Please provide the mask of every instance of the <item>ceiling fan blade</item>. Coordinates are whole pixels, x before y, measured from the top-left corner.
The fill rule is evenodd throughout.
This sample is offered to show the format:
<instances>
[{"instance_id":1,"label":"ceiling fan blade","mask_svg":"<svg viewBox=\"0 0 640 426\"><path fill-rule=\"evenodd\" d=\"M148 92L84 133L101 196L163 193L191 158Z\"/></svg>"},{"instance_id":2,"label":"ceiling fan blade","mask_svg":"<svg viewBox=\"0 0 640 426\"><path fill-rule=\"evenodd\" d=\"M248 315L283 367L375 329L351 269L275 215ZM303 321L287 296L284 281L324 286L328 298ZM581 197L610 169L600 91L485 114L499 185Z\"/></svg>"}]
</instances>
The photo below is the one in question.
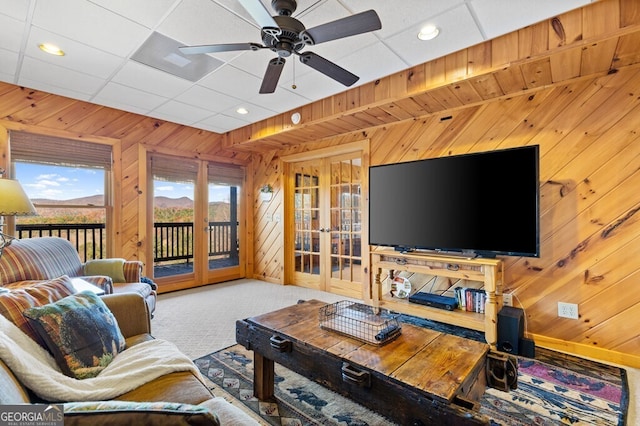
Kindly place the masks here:
<instances>
[{"instance_id":1,"label":"ceiling fan blade","mask_svg":"<svg viewBox=\"0 0 640 426\"><path fill-rule=\"evenodd\" d=\"M260 0L237 0L246 10L259 25L263 28L274 28L279 30L279 26L273 18L268 10Z\"/></svg>"},{"instance_id":2,"label":"ceiling fan blade","mask_svg":"<svg viewBox=\"0 0 640 426\"><path fill-rule=\"evenodd\" d=\"M284 58L279 57L269 60L268 66L265 73L259 93L262 94L273 93L275 90L279 80L286 61Z\"/></svg>"},{"instance_id":3,"label":"ceiling fan blade","mask_svg":"<svg viewBox=\"0 0 640 426\"><path fill-rule=\"evenodd\" d=\"M312 52L306 52L300 55L300 61L303 63L337 81L346 86L351 86L360 78L334 63Z\"/></svg>"},{"instance_id":4,"label":"ceiling fan blade","mask_svg":"<svg viewBox=\"0 0 640 426\"><path fill-rule=\"evenodd\" d=\"M336 20L308 29L302 32L301 37L307 44L317 44L337 39L351 36L381 29L381 22L377 13L373 10L369 10L357 14Z\"/></svg>"},{"instance_id":5,"label":"ceiling fan blade","mask_svg":"<svg viewBox=\"0 0 640 426\"><path fill-rule=\"evenodd\" d=\"M202 54L206 53L227 52L231 51L252 50L258 50L266 47L255 43L232 43L230 44L199 45L195 46L180 46L179 49L183 54Z\"/></svg>"}]
</instances>

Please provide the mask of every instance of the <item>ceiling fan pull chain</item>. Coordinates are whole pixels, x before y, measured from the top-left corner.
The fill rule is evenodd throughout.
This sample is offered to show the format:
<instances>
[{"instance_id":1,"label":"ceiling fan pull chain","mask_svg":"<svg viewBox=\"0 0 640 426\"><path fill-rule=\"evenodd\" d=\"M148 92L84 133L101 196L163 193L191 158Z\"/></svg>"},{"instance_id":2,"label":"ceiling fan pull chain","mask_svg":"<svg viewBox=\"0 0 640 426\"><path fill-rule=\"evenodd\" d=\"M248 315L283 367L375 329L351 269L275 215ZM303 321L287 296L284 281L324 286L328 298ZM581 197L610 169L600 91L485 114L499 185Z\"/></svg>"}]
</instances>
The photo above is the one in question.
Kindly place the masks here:
<instances>
[{"instance_id":1,"label":"ceiling fan pull chain","mask_svg":"<svg viewBox=\"0 0 640 426\"><path fill-rule=\"evenodd\" d=\"M295 69L296 65L295 64L295 60L293 63L293 80L292 89L297 89L297 87L295 79Z\"/></svg>"}]
</instances>

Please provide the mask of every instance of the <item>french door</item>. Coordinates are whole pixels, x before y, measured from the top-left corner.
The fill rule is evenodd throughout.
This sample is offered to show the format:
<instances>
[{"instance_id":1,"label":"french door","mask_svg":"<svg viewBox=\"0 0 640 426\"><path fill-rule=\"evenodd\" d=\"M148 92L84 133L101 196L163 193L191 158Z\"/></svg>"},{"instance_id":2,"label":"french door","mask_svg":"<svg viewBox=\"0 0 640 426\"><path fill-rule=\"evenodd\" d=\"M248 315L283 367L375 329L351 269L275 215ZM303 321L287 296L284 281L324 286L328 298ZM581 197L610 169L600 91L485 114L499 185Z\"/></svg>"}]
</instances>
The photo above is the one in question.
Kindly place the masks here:
<instances>
[{"instance_id":1,"label":"french door","mask_svg":"<svg viewBox=\"0 0 640 426\"><path fill-rule=\"evenodd\" d=\"M363 238L365 220L363 190L363 167L362 152L356 151L323 158L290 163L289 176L291 184L292 200L290 227L293 237L289 244L291 280L294 284L356 298L365 298L364 290L368 283L364 270L363 259L368 256L368 247Z\"/></svg>"},{"instance_id":2,"label":"french door","mask_svg":"<svg viewBox=\"0 0 640 426\"><path fill-rule=\"evenodd\" d=\"M149 165L153 197L151 201L153 223L149 224L153 237L152 246L154 263L153 277L162 290L169 291L239 278L245 275L244 253L241 248L243 237L241 225L244 221L244 204L242 200L242 189L244 181L244 169L238 166L152 153L149 158Z\"/></svg>"}]
</instances>

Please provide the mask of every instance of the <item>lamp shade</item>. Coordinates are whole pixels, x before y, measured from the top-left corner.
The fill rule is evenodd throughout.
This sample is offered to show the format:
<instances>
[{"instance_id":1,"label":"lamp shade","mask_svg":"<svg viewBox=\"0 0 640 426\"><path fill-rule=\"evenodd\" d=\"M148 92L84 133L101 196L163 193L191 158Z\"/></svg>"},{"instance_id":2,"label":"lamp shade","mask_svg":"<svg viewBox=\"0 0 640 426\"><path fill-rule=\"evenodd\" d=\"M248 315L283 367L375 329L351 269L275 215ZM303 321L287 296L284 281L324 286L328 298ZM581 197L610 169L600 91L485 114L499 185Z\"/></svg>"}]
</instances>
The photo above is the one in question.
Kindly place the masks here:
<instances>
[{"instance_id":1,"label":"lamp shade","mask_svg":"<svg viewBox=\"0 0 640 426\"><path fill-rule=\"evenodd\" d=\"M35 208L20 184L17 180L7 179L0 179L0 216L25 216L37 214Z\"/></svg>"}]
</instances>

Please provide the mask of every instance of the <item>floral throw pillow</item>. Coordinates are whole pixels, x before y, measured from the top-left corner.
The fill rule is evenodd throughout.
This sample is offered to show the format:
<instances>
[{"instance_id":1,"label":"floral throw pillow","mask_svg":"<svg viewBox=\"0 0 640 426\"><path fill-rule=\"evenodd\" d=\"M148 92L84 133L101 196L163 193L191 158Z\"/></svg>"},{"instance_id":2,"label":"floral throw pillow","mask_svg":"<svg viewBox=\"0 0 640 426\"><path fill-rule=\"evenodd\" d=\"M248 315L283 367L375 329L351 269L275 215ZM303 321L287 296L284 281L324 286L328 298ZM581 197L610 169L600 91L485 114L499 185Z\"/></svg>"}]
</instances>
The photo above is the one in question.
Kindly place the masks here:
<instances>
[{"instance_id":1,"label":"floral throw pillow","mask_svg":"<svg viewBox=\"0 0 640 426\"><path fill-rule=\"evenodd\" d=\"M62 372L71 377L82 379L96 376L113 360L115 356L125 348L125 339L120 330L116 319L101 299L93 293L87 291L68 296L56 302L38 307L27 308L23 313L30 321L41 337L46 343L49 350L53 355Z\"/></svg>"}]
</instances>

